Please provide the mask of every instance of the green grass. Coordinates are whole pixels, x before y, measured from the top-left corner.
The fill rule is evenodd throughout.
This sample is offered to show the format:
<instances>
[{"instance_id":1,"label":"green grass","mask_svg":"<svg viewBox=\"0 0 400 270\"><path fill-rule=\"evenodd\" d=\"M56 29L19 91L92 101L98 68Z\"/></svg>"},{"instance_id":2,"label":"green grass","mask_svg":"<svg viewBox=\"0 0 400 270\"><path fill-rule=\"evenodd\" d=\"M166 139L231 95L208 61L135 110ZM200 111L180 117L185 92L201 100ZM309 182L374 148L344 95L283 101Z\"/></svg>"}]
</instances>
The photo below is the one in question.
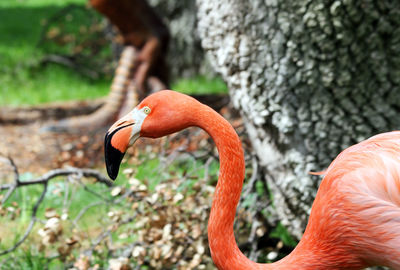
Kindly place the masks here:
<instances>
[{"instance_id":1,"label":"green grass","mask_svg":"<svg viewBox=\"0 0 400 270\"><path fill-rule=\"evenodd\" d=\"M81 185L75 184L66 185L65 178L51 180L46 195L38 210L37 215L40 219L44 218L45 209L50 208L57 209L60 216L64 206L65 194L68 194L68 215L73 218L87 205L97 201L102 201L97 196L86 191ZM15 226L9 226L0 233L2 240L1 245L11 244L14 241L18 240L19 236L17 236L18 232L22 232L31 218L32 208L38 199L43 190L43 185L35 185L18 188L8 200L4 207L16 206L22 210L20 216L13 220L7 221L10 217L9 215L1 216L0 221L3 224L16 222ZM101 217L105 215L108 208L106 205L101 205L88 211L78 223L84 229L88 229L93 226L93 220L101 219ZM100 184L96 184L86 183L90 189L102 195L108 199L111 199L110 193L104 185ZM127 184L125 180L121 179L121 185ZM29 180L33 177L30 176L25 179ZM7 230L11 230L11 234L8 234ZM6 235L13 237L5 238Z\"/></svg>"},{"instance_id":2,"label":"green grass","mask_svg":"<svg viewBox=\"0 0 400 270\"><path fill-rule=\"evenodd\" d=\"M212 94L227 93L227 87L225 83L222 79L218 77L214 78L209 78L202 76L198 76L194 78L180 79L172 83L172 89L186 94Z\"/></svg>"},{"instance_id":3,"label":"green grass","mask_svg":"<svg viewBox=\"0 0 400 270\"><path fill-rule=\"evenodd\" d=\"M88 1L86 0L1 0L0 3L0 7L19 7L23 6L28 7L33 7L52 6L64 6L68 4L80 4L84 5L88 3Z\"/></svg>"},{"instance_id":4,"label":"green grass","mask_svg":"<svg viewBox=\"0 0 400 270\"><path fill-rule=\"evenodd\" d=\"M46 208L54 208L60 216L63 214L64 202L67 195L67 203L66 207L68 215L68 220L62 221L63 227L63 239L77 233L73 229L72 222L82 209L86 206L95 202L103 201L102 199L87 191L80 185L76 183L69 183L67 186L65 177L61 177L50 181L46 195L37 212L37 217L41 220L46 220L44 216ZM31 219L32 208L38 199L43 190L43 185L34 185L18 188L3 206L5 209L12 207L21 209L20 215L13 217L11 212L5 215L0 216L0 224L7 224L0 232L0 250L6 249L12 246L22 235L25 231ZM43 224L37 222L29 236L22 245L13 252L0 258L0 262L7 260L4 264L0 265L2 269L64 269L63 263L58 259L48 261L49 253L39 249L41 238L38 234L38 229L43 228ZM112 205L104 203L91 208L79 219L77 223L79 227L78 231L83 232L90 237L97 237L103 228L104 220L111 208L115 210L120 208L124 205ZM109 200L113 198L108 188L104 184L85 181L87 187ZM118 180L118 186L127 186L127 179L122 173ZM31 180L34 176L28 173L21 175L21 180L26 181ZM61 242L56 242L52 248L57 247ZM79 256L78 249L75 253Z\"/></svg>"},{"instance_id":5,"label":"green grass","mask_svg":"<svg viewBox=\"0 0 400 270\"><path fill-rule=\"evenodd\" d=\"M14 106L28 104L36 104L57 101L92 98L107 95L111 79L89 80L70 69L53 64L42 67L37 67L40 60L49 51L45 51L43 46L37 46L43 26L43 22L68 4L87 5L87 0L59 0L55 1L49 0L0 0L0 7L0 106L9 105ZM78 31L80 25L86 23L85 13L78 13L71 24Z\"/></svg>"},{"instance_id":6,"label":"green grass","mask_svg":"<svg viewBox=\"0 0 400 270\"><path fill-rule=\"evenodd\" d=\"M93 82L82 77L71 70L55 65L42 70L35 75L27 71L21 71L14 79L10 76L4 76L0 78L0 105L18 106L27 104L31 105L50 102L83 99L100 97L108 94L110 81L104 79Z\"/></svg>"},{"instance_id":7,"label":"green grass","mask_svg":"<svg viewBox=\"0 0 400 270\"><path fill-rule=\"evenodd\" d=\"M0 106L9 106L32 105L56 101L90 99L108 95L111 78L88 79L77 72L68 68L53 64L45 66L39 66L39 62L45 55L56 51L60 53L70 49L74 46L74 41L59 48L54 44L49 44L37 46L40 38L44 23L51 17L69 4L73 4L83 7L87 4L87 0L0 0ZM215 93L228 92L225 83L219 78L208 78L199 76L191 79L178 79L172 85L172 89L188 94L195 93ZM66 20L60 25L69 33L79 33L81 27L89 25L88 13L81 10L74 11L72 19ZM93 16L101 16L94 12L90 11ZM105 53L111 54L107 46ZM79 34L75 37L80 38Z\"/></svg>"},{"instance_id":8,"label":"green grass","mask_svg":"<svg viewBox=\"0 0 400 270\"><path fill-rule=\"evenodd\" d=\"M65 269L65 267L60 261L56 260L49 260L43 252L38 252L32 247L22 250L18 250L13 254L7 260L2 263L1 268L3 270L27 269L32 270L36 270L53 269L51 270L60 269Z\"/></svg>"},{"instance_id":9,"label":"green grass","mask_svg":"<svg viewBox=\"0 0 400 270\"><path fill-rule=\"evenodd\" d=\"M202 162L191 159L179 159L172 162L168 167L164 168L158 157L147 152L139 154L140 165L135 166L124 162L121 166L121 172L115 185L129 189L129 184L126 175L122 173L125 168L134 168L134 177L146 184L151 194L157 184L173 178L182 178L186 175L204 177L205 170ZM68 185L64 176L53 180L49 184L46 196L39 209L37 215L40 220L46 220L44 216L46 208L54 208L60 216L64 205L65 196L67 192L69 202L68 213L69 219L63 223L64 235L68 236L73 234L71 222L84 207L96 201L102 201L98 197L86 191L81 185L72 183ZM30 220L32 208L43 190L42 184L18 188L15 192L3 206L5 208L13 206L21 209L20 215L12 218L10 213L0 217L0 224L7 224L0 232L0 250L8 248L15 242L19 240ZM10 259L8 263L3 264L2 269L44 269L46 265L51 269L62 269L63 263L59 259L48 261L49 254L39 250L40 238L36 230L44 226L38 222L28 238L16 251L4 257L0 257L0 262L6 258ZM123 201L118 205L102 204L92 208L78 221L79 231L83 231L91 237L96 238L107 224L107 212L121 210L126 212L130 211L131 201ZM133 226L135 222L125 225L112 233L113 240L116 245L130 242L136 239L137 235L130 235L125 239L119 239L118 234ZM102 184L86 181L87 186L94 191L109 199L113 199L109 189ZM197 181L190 178L178 187L178 191L184 194L191 194L191 186ZM212 161L209 169L210 181L215 181L219 166L218 161ZM28 181L36 176L26 173L20 176L22 181ZM104 254L99 257L104 258L108 256ZM99 261L103 265L107 260ZM75 254L79 256L78 249ZM53 247L57 247L57 241Z\"/></svg>"},{"instance_id":10,"label":"green grass","mask_svg":"<svg viewBox=\"0 0 400 270\"><path fill-rule=\"evenodd\" d=\"M277 227L270 233L270 237L280 238L284 244L291 247L295 247L297 244L297 243L291 236L285 227L280 222Z\"/></svg>"}]
</instances>

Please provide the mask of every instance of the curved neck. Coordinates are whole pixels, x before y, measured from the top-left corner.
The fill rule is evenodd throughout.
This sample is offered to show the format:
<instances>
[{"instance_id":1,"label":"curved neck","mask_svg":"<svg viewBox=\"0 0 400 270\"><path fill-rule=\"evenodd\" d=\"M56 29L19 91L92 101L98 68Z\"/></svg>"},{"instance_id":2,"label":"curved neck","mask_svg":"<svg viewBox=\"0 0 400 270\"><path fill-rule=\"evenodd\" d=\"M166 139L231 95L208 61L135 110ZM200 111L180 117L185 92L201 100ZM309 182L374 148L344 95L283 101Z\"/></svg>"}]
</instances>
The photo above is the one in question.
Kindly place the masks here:
<instances>
[{"instance_id":1,"label":"curved neck","mask_svg":"<svg viewBox=\"0 0 400 270\"><path fill-rule=\"evenodd\" d=\"M234 219L243 184L245 169L244 155L242 146L239 138L235 131L229 122L216 112L207 106L201 105L195 110L191 110L194 114L192 125L202 128L211 136L215 143L219 153L220 167L219 177L214 196L208 224L208 237L211 254L214 262L219 270L278 269L298 269L299 265L303 269L315 269L315 265L321 264L321 258L315 257L313 253L304 243L302 240L293 252L281 260L277 262L269 264L258 264L248 259L239 249L236 243L233 230Z\"/></svg>"},{"instance_id":2,"label":"curved neck","mask_svg":"<svg viewBox=\"0 0 400 270\"><path fill-rule=\"evenodd\" d=\"M220 168L219 177L215 192L208 224L208 236L211 253L214 262L219 269L258 269L260 265L247 259L240 251L235 241L233 229L234 219L242 188L244 178L245 166L243 149L239 138L235 131L228 121L213 110L205 106L200 106L199 111L196 112L195 125L205 130L211 136L215 143L219 153L220 163Z\"/></svg>"}]
</instances>

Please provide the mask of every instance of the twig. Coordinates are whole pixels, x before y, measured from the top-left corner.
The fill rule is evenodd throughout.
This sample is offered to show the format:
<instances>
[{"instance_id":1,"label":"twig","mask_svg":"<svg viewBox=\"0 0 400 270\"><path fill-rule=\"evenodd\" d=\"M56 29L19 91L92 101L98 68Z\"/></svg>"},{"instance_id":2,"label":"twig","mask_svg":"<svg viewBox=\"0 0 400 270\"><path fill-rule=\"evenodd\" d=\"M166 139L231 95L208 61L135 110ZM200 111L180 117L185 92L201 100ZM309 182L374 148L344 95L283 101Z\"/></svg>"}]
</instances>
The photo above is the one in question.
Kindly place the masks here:
<instances>
[{"instance_id":1,"label":"twig","mask_svg":"<svg viewBox=\"0 0 400 270\"><path fill-rule=\"evenodd\" d=\"M9 162L13 169L14 175L14 181L17 182L19 181L19 177L20 178L18 169L15 163L11 157L9 156L6 158L10 161Z\"/></svg>"},{"instance_id":2,"label":"twig","mask_svg":"<svg viewBox=\"0 0 400 270\"><path fill-rule=\"evenodd\" d=\"M14 250L24 242L29 235L33 228L33 227L37 220L36 214L40 204L43 200L47 191L47 186L48 182L45 182L44 184L44 188L41 195L35 204L32 210L31 220L24 234L11 248L1 251L0 252L0 256L7 254L14 251Z\"/></svg>"},{"instance_id":3,"label":"twig","mask_svg":"<svg viewBox=\"0 0 400 270\"><path fill-rule=\"evenodd\" d=\"M250 250L249 259L255 261L256 261L259 254L259 251L257 250L258 242L256 238L257 238L257 236L256 231L261 224L257 219L253 219L253 223L251 229L250 235L248 240L251 246Z\"/></svg>"},{"instance_id":4,"label":"twig","mask_svg":"<svg viewBox=\"0 0 400 270\"><path fill-rule=\"evenodd\" d=\"M12 185L8 185L3 188L2 186L0 189L1 190L6 189L8 186L8 190L7 192L3 198L1 202L1 204L4 204L8 199L11 195L16 189L19 186L16 184Z\"/></svg>"},{"instance_id":5,"label":"twig","mask_svg":"<svg viewBox=\"0 0 400 270\"><path fill-rule=\"evenodd\" d=\"M212 156L208 158L204 165L204 181L207 182L209 177L209 167L211 163L214 159Z\"/></svg>"},{"instance_id":6,"label":"twig","mask_svg":"<svg viewBox=\"0 0 400 270\"><path fill-rule=\"evenodd\" d=\"M69 181L65 181L66 185L64 189L65 190L64 194L63 207L63 211L69 208L70 204L71 201L68 200L69 196ZM70 177L67 179L70 180Z\"/></svg>"},{"instance_id":7,"label":"twig","mask_svg":"<svg viewBox=\"0 0 400 270\"><path fill-rule=\"evenodd\" d=\"M256 181L258 177L259 172L258 171L258 165L257 160L255 156L253 156L252 159L252 174L249 181L246 185L242 194L241 198L246 198L252 192Z\"/></svg>"},{"instance_id":8,"label":"twig","mask_svg":"<svg viewBox=\"0 0 400 270\"><path fill-rule=\"evenodd\" d=\"M12 158L8 156L3 158L13 169L14 175L14 183L10 185L8 185L4 188L0 188L0 190L3 190L7 188L9 189L1 201L1 204L5 204L4 203L11 195L15 190L17 187L19 183L19 173L17 168Z\"/></svg>"},{"instance_id":9,"label":"twig","mask_svg":"<svg viewBox=\"0 0 400 270\"><path fill-rule=\"evenodd\" d=\"M81 210L77 215L73 221L72 221L75 226L77 226L77 223L80 218L91 208L95 206L96 206L106 203L102 201L97 201L99 202L95 202L88 205L82 209Z\"/></svg>"},{"instance_id":10,"label":"twig","mask_svg":"<svg viewBox=\"0 0 400 270\"><path fill-rule=\"evenodd\" d=\"M42 176L38 178L28 181L20 181L19 177L14 179L14 184L8 184L0 185L0 190L8 190L5 196L0 203L4 204L8 200L11 195L18 187L39 184L43 184L48 182L52 179L59 176L66 176L76 174L80 174L85 177L92 177L109 187L113 185L111 181L106 178L106 177L97 171L92 169L80 169L71 167L66 169L56 169L48 172Z\"/></svg>"},{"instance_id":11,"label":"twig","mask_svg":"<svg viewBox=\"0 0 400 270\"><path fill-rule=\"evenodd\" d=\"M98 72L96 72L88 68L86 68L81 65L78 64L76 60L79 56L80 55L75 55L78 57L70 56L66 56L54 54L49 54L42 59L40 63L41 65L45 65L49 63L53 63L65 66L76 71L78 71L82 73L82 75L89 77L91 79L97 79L99 76Z\"/></svg>"},{"instance_id":12,"label":"twig","mask_svg":"<svg viewBox=\"0 0 400 270\"><path fill-rule=\"evenodd\" d=\"M135 214L123 220L122 220L115 225L108 229L103 231L92 243L90 248L83 252L87 256L91 256L93 252L97 245L98 245L106 238L111 236L111 232L116 228L117 228L122 225L124 225L131 222L136 218L137 214L135 212Z\"/></svg>"},{"instance_id":13,"label":"twig","mask_svg":"<svg viewBox=\"0 0 400 270\"><path fill-rule=\"evenodd\" d=\"M0 185L0 190L7 190L6 194L1 202L3 204L7 201L16 189L23 186L34 185L38 184L43 185L43 190L39 198L35 204L32 209L31 219L29 224L26 230L21 238L11 247L5 250L0 251L0 256L7 254L12 252L26 240L33 228L38 219L36 215L40 204L42 203L46 194L49 181L56 177L61 176L66 176L77 175L81 177L93 177L98 181L110 187L113 184L108 179L96 170L88 169L69 168L65 169L57 169L50 171L38 178L28 181L21 181L19 175L18 169L11 157L3 157L2 160L6 160L10 164L13 169L14 175L14 180L12 184L6 184ZM93 193L91 189L86 188L86 190ZM82 183L79 178L80 183L85 187L87 186ZM99 196L103 199L105 199L97 193L95 194ZM64 205L65 207L65 200Z\"/></svg>"},{"instance_id":14,"label":"twig","mask_svg":"<svg viewBox=\"0 0 400 270\"><path fill-rule=\"evenodd\" d=\"M107 199L107 200L96 202L90 204L85 207L80 211L72 222L76 227L77 225L77 223L80 218L91 208L99 205L109 203L115 204L119 204L123 201L122 200L128 197L134 193L136 191L132 190L128 190L130 191L123 194L124 195L114 198L116 199L110 200Z\"/></svg>"},{"instance_id":15,"label":"twig","mask_svg":"<svg viewBox=\"0 0 400 270\"><path fill-rule=\"evenodd\" d=\"M103 200L107 202L112 202L112 201L93 190L91 189L82 182L81 178L77 178L77 181L83 186L84 190L85 190L90 193Z\"/></svg>"},{"instance_id":16,"label":"twig","mask_svg":"<svg viewBox=\"0 0 400 270\"><path fill-rule=\"evenodd\" d=\"M60 169L54 169L35 179L27 181L21 181L18 179L16 179L17 187L21 186L25 186L37 184L43 184L58 176L66 176L76 174L80 174L85 177L93 177L98 181L110 187L114 184L109 180L102 174L95 170L91 169L84 169L76 168L70 167L72 168ZM0 190L8 189L14 185L6 184L0 186Z\"/></svg>"}]
</instances>

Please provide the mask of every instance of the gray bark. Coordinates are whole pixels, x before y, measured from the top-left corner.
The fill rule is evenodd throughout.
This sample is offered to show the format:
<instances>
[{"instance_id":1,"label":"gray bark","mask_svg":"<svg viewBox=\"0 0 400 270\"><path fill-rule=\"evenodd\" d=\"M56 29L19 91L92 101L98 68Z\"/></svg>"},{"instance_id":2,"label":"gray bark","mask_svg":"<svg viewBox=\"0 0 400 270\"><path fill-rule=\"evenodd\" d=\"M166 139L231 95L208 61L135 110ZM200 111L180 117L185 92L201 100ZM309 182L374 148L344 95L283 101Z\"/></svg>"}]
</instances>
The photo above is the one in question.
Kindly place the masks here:
<instances>
[{"instance_id":1,"label":"gray bark","mask_svg":"<svg viewBox=\"0 0 400 270\"><path fill-rule=\"evenodd\" d=\"M172 78L176 78L189 77L201 74L208 76L216 75L211 68L209 63L205 57L200 42L200 38L197 31L197 19L196 14L197 10L195 0L175 1L149 0L149 4L154 7L169 29L171 37L167 58Z\"/></svg>"},{"instance_id":2,"label":"gray bark","mask_svg":"<svg viewBox=\"0 0 400 270\"><path fill-rule=\"evenodd\" d=\"M197 0L198 10L198 26L203 48L209 53L213 66L227 82L234 105L241 111L248 132L273 196L274 211L293 235L300 238L305 227L307 219L319 182L317 177L311 176L307 172L324 170L341 150L374 134L399 128L400 124L400 2L375 0L355 1L350 0L334 1L311 0L293 1L261 0Z\"/></svg>"}]
</instances>

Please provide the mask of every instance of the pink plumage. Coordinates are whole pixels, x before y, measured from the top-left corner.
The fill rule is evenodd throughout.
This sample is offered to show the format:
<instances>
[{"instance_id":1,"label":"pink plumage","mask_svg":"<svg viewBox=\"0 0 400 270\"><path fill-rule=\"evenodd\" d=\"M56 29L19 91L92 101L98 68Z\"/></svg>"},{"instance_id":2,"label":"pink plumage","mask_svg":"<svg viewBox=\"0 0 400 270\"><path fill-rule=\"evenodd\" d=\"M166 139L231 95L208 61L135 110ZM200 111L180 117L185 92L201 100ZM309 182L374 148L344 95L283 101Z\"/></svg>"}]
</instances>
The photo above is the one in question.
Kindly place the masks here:
<instances>
[{"instance_id":1,"label":"pink plumage","mask_svg":"<svg viewBox=\"0 0 400 270\"><path fill-rule=\"evenodd\" d=\"M118 140L130 140L139 136L155 138L170 134L191 126L201 127L214 139L220 155L220 174L214 197L208 225L209 244L213 260L220 270L279 269L313 270L320 269L360 269L374 265L383 265L400 270L400 132L391 132L375 136L343 151L324 172L324 176L312 207L308 225L300 242L293 252L281 260L271 264L259 264L251 261L244 256L239 249L234 238L233 225L236 209L240 196L244 175L244 162L243 151L239 138L229 122L210 108L190 97L176 92L166 90L151 95L142 101L135 110L135 114L129 114L111 128L106 136L106 162L112 177L116 177L117 169L123 154L118 146L129 144ZM138 119L134 119L144 107L152 112ZM124 128L128 129L128 133L121 133ZM130 139L122 134L132 134ZM141 126L135 126L139 121Z\"/></svg>"}]
</instances>

